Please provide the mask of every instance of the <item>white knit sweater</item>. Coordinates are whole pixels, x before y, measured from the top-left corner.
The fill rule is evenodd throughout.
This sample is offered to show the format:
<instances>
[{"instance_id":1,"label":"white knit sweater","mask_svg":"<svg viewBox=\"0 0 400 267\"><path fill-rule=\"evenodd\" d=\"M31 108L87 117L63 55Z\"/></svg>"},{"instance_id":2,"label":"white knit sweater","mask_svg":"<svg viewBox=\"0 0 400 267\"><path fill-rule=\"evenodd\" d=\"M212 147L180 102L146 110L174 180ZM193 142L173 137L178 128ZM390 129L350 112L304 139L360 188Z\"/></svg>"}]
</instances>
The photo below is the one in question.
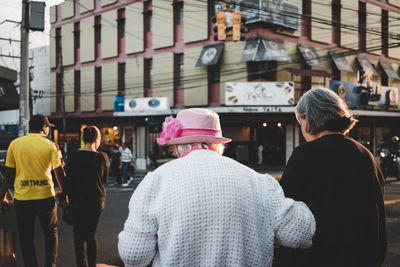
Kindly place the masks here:
<instances>
[{"instance_id":1,"label":"white knit sweater","mask_svg":"<svg viewBox=\"0 0 400 267\"><path fill-rule=\"evenodd\" d=\"M305 204L284 197L283 191L277 181L271 175L263 175L229 158L221 156L210 150L196 150L183 157L163 165L145 177L132 196L129 205L129 214L119 238L118 249L125 266L147 266L153 259L153 266L272 266L274 240L287 247L310 247L315 230L315 219Z\"/></svg>"}]
</instances>

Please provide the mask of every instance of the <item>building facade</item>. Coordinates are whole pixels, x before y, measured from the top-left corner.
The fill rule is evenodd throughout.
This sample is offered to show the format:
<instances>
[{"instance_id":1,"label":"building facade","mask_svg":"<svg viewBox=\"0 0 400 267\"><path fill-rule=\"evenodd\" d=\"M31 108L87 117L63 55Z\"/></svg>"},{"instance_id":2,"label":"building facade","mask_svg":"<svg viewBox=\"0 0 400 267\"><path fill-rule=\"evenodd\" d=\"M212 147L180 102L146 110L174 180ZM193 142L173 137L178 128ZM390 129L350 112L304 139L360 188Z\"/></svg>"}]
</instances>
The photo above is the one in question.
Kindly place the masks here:
<instances>
[{"instance_id":1,"label":"building facade","mask_svg":"<svg viewBox=\"0 0 400 267\"><path fill-rule=\"evenodd\" d=\"M400 80L398 74L400 59L399 33L400 6L396 1L354 0L313 1L309 0L256 1L136 0L70 0L51 8L50 75L50 96L51 117L64 132L59 134L59 141L65 140L71 150L80 145L80 130L86 124L96 124L101 128L104 148L126 141L135 153L137 169L146 169L150 163L149 158L165 116L174 115L182 108L206 107L214 110L220 114L224 135L234 139L225 150L227 155L250 165L257 163L260 146L263 154L262 165L283 166L293 150L303 140L293 113L295 105L301 95L310 88L319 86L330 88L343 97L359 118L359 124L350 134L371 149L376 156L381 148L387 146L391 136L399 134L400 113L398 109ZM246 41L232 42L230 18L233 10L240 10L245 20ZM214 41L213 23L212 18L219 9L227 12L227 37L226 41ZM167 151L160 150L160 157L168 157Z\"/></svg>"}]
</instances>

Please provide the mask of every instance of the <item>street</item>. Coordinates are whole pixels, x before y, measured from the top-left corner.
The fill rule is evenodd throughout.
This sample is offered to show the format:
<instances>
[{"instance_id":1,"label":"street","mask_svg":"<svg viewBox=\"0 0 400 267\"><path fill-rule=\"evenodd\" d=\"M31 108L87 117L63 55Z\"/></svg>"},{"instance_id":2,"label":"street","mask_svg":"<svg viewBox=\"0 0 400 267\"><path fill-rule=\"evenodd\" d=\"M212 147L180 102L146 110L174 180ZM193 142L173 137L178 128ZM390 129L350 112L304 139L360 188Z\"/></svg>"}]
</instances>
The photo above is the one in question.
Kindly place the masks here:
<instances>
[{"instance_id":1,"label":"street","mask_svg":"<svg viewBox=\"0 0 400 267\"><path fill-rule=\"evenodd\" d=\"M143 177L141 176L135 178L134 182L128 187L115 186L110 184L107 188L107 192L105 212L102 217L98 231L98 263L120 266L123 266L118 254L117 245L118 239L118 235L122 228L128 213L128 203L132 194L134 189ZM384 267L389 267L400 266L400 182L390 181L386 187L385 201L387 221L388 250ZM68 267L75 266L75 258L73 246L73 236L72 227L67 225L60 219L58 228L59 232L59 253L57 261L57 266L62 267ZM38 222L36 224L36 251L40 266L43 264L44 252L43 236ZM0 214L0 228L15 229L15 215L12 208L7 214ZM16 261L18 267L23 266L19 248L17 240L16 242ZM59 217L61 219L61 210L58 211Z\"/></svg>"}]
</instances>

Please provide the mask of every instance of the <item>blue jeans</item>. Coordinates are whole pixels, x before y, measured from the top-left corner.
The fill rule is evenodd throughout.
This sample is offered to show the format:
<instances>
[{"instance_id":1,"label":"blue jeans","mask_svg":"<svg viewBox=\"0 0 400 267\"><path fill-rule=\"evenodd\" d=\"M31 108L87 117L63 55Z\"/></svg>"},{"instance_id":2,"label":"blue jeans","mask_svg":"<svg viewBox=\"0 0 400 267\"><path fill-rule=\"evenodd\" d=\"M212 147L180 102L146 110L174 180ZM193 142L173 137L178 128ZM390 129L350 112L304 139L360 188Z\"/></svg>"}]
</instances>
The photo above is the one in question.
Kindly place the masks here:
<instances>
[{"instance_id":1,"label":"blue jeans","mask_svg":"<svg viewBox=\"0 0 400 267\"><path fill-rule=\"evenodd\" d=\"M122 162L122 167L123 177L122 175L123 179L123 182L127 182L128 180L127 174L130 163L131 162Z\"/></svg>"},{"instance_id":2,"label":"blue jeans","mask_svg":"<svg viewBox=\"0 0 400 267\"><path fill-rule=\"evenodd\" d=\"M35 200L17 200L16 198L14 203L17 221L22 257L24 261L24 265L28 267L38 267L35 251L34 242L35 222L36 216L38 217L45 237L45 250L46 254L45 267L56 266L57 248L58 244L57 221L57 208L54 197L51 198Z\"/></svg>"}]
</instances>

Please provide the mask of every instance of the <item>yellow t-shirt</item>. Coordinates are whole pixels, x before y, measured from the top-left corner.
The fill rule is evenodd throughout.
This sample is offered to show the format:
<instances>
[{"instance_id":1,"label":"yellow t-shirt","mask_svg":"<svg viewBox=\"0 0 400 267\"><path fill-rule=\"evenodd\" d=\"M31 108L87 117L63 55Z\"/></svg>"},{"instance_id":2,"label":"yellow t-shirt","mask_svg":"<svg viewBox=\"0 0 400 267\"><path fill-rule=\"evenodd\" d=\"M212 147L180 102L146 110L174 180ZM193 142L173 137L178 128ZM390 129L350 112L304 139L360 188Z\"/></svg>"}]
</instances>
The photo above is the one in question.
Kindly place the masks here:
<instances>
[{"instance_id":1,"label":"yellow t-shirt","mask_svg":"<svg viewBox=\"0 0 400 267\"><path fill-rule=\"evenodd\" d=\"M54 185L52 179L51 170L61 166L61 162L55 144L44 136L38 133L30 133L12 141L7 151L6 162L6 166L12 168L16 168L16 175L14 185L15 192L14 195L15 199L20 200L28 200L43 199L55 196Z\"/></svg>"}]
</instances>

